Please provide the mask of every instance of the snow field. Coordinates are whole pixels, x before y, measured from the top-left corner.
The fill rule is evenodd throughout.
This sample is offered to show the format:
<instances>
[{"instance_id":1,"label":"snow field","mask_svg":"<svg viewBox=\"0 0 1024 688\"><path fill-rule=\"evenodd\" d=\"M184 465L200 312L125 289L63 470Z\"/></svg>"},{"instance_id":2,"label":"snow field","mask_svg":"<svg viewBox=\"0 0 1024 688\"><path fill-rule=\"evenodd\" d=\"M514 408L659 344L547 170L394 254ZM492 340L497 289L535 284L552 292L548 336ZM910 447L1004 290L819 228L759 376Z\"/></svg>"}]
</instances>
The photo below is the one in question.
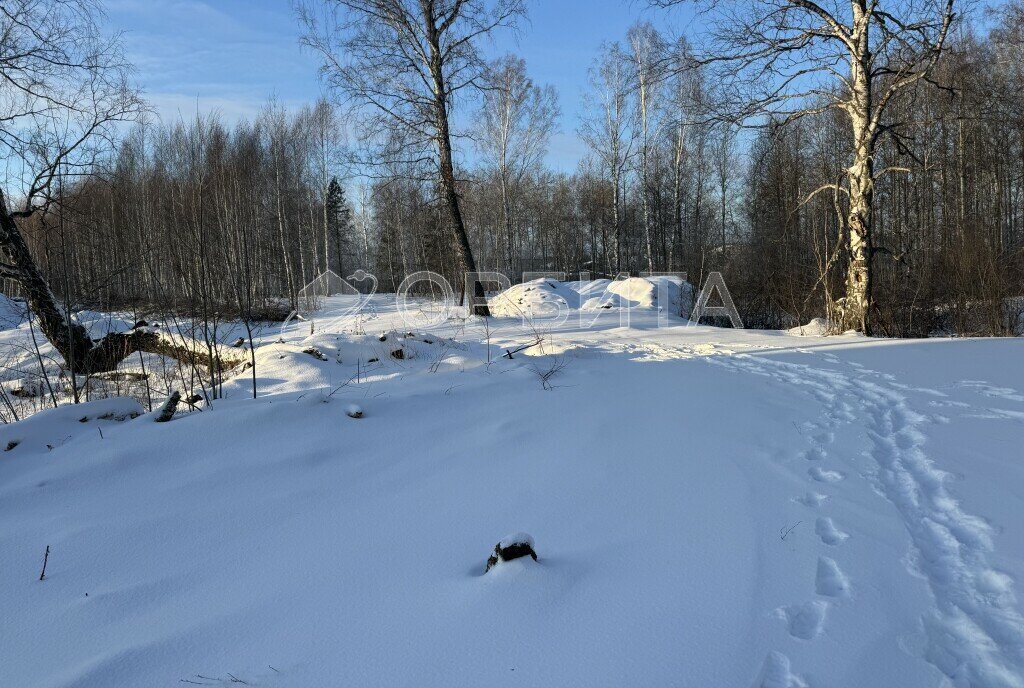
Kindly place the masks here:
<instances>
[{"instance_id":1,"label":"snow field","mask_svg":"<svg viewBox=\"0 0 1024 688\"><path fill-rule=\"evenodd\" d=\"M259 398L251 400L251 370L228 382L224 402L156 424L133 401L107 400L49 411L1 429L0 454L0 615L8 632L0 633L0 685L91 688L127 685L248 685L299 688L315 685L434 686L869 686L1018 688L1024 684L1024 625L1018 601L1024 566L1021 518L1024 471L1017 452L1024 429L1024 380L1018 340L878 341L855 337L808 338L785 334L659 324L654 304L638 309L625 328L612 308L584 329L575 317L556 325L524 330L519 315L451 323L442 331L420 331L378 303L378 316L352 331L276 334L256 350ZM485 561L503 532L536 536L539 560L516 558L483 575ZM552 294L569 289L584 303L610 288L592 283L551 287ZM52 547L45 582L38 581L45 546Z\"/></svg>"}]
</instances>

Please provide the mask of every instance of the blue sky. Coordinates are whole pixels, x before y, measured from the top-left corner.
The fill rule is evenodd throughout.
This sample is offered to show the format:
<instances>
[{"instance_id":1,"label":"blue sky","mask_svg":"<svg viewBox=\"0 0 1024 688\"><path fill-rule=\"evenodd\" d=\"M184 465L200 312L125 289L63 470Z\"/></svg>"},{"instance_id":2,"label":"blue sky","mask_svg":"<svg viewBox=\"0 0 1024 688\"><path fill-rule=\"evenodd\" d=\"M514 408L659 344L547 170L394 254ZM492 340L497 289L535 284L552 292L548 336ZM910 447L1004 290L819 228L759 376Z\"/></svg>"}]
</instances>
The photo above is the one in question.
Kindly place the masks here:
<instances>
[{"instance_id":1,"label":"blue sky","mask_svg":"<svg viewBox=\"0 0 1024 688\"><path fill-rule=\"evenodd\" d=\"M199 110L217 109L228 119L251 118L271 94L290 107L314 100L322 93L317 75L318 59L298 46L299 28L287 0L106 0L110 30L125 31L125 43L147 96L163 118L189 117ZM649 14L640 0L530 0L530 17L516 36L506 32L487 48L489 53L516 52L526 59L530 73L538 83L550 83L558 89L563 113L560 134L553 140L548 162L559 169L573 170L584 149L575 136L580 99L588 68L602 40L622 38L631 23L645 14L661 26L667 24L665 14Z\"/></svg>"}]
</instances>

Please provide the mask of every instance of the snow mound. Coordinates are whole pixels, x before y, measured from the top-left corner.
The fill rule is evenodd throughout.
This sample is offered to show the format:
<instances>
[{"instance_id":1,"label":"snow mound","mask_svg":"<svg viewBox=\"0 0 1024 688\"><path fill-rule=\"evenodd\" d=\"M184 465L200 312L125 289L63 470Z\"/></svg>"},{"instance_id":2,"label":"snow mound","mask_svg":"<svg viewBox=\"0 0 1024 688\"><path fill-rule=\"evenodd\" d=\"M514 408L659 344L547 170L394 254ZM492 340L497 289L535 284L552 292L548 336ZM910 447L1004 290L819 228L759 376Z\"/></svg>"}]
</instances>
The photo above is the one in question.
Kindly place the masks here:
<instances>
[{"instance_id":1,"label":"snow mound","mask_svg":"<svg viewBox=\"0 0 1024 688\"><path fill-rule=\"evenodd\" d=\"M548 318L555 317L569 309L579 309L580 294L567 285L552 279L542 278L512 286L493 299L489 305L493 315L508 317Z\"/></svg>"},{"instance_id":2,"label":"snow mound","mask_svg":"<svg viewBox=\"0 0 1024 688\"><path fill-rule=\"evenodd\" d=\"M594 280L570 283L573 289L577 291L580 297L581 301L597 296L601 296L606 292L611 281L610 279L602 278Z\"/></svg>"},{"instance_id":3,"label":"snow mound","mask_svg":"<svg viewBox=\"0 0 1024 688\"><path fill-rule=\"evenodd\" d=\"M581 287L582 310L593 310L619 308L629 308L641 310L661 310L679 316L690 313L693 303L693 291L691 285L677 277L665 276L654 276L643 278L632 277L622 280L599 280Z\"/></svg>"},{"instance_id":4,"label":"snow mound","mask_svg":"<svg viewBox=\"0 0 1024 688\"><path fill-rule=\"evenodd\" d=\"M829 324L826 319L818 317L813 319L805 325L794 327L787 330L787 334L798 336L815 336L819 337L828 335L830 330Z\"/></svg>"},{"instance_id":5,"label":"snow mound","mask_svg":"<svg viewBox=\"0 0 1024 688\"><path fill-rule=\"evenodd\" d=\"M614 294L635 307L652 308L658 306L658 285L647 278L631 278L613 281L607 287L608 294Z\"/></svg>"},{"instance_id":6,"label":"snow mound","mask_svg":"<svg viewBox=\"0 0 1024 688\"><path fill-rule=\"evenodd\" d=\"M620 280L601 279L563 283L549 278L535 280L516 285L501 293L490 302L492 314L505 317L552 318L569 310L597 311L625 308L654 311L663 311L677 316L690 313L694 300L692 285L678 278L670 276L654 276L645 278L633 277Z\"/></svg>"},{"instance_id":7,"label":"snow mound","mask_svg":"<svg viewBox=\"0 0 1024 688\"><path fill-rule=\"evenodd\" d=\"M0 427L0 451L6 451L12 454L45 452L64 445L83 434L96 435L96 429L136 418L146 412L138 401L124 397L111 397L74 405L66 405L41 411L19 422Z\"/></svg>"}]
</instances>

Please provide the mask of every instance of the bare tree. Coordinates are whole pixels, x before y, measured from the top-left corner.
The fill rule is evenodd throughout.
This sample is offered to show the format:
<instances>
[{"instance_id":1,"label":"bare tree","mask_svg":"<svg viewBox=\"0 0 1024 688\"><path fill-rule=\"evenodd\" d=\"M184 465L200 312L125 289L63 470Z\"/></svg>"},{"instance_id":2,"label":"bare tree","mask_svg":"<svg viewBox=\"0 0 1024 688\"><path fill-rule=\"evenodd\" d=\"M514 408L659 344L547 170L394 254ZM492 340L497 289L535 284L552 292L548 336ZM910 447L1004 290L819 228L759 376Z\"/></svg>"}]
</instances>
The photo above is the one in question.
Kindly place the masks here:
<instances>
[{"instance_id":1,"label":"bare tree","mask_svg":"<svg viewBox=\"0 0 1024 688\"><path fill-rule=\"evenodd\" d=\"M180 347L146 329L112 334L94 342L66 310L60 309L21 232L19 223L46 211L55 200L52 191L60 180L91 174L98 156L108 147L116 123L136 118L145 108L130 82L130 68L123 57L118 36L105 37L98 26L102 8L91 0L13 0L0 5L0 152L7 174L0 188L0 245L5 261L0 266L0 274L19 283L44 335L62 355L71 374L112 370L120 361L139 350L150 350L177 356L198 356L194 347ZM9 196L10 190L21 188L20 199Z\"/></svg>"},{"instance_id":2,"label":"bare tree","mask_svg":"<svg viewBox=\"0 0 1024 688\"><path fill-rule=\"evenodd\" d=\"M622 194L623 178L632 153L635 137L635 130L628 102L631 85L630 64L619 43L603 45L600 54L590 72L591 92L584 98L587 112L578 129L579 135L595 153L605 171L612 193L612 244L611 269L617 272L622 266Z\"/></svg>"},{"instance_id":3,"label":"bare tree","mask_svg":"<svg viewBox=\"0 0 1024 688\"><path fill-rule=\"evenodd\" d=\"M685 264L683 248L686 212L684 201L687 174L693 166L694 156L690 144L693 131L706 116L706 101L705 92L709 89L704 80L703 69L693 61L689 42L681 37L676 41L670 61L666 66L670 76L667 88L670 92L669 101L671 107L669 154L672 172L672 204L670 213L673 225L672 240L666 262L670 269L677 269Z\"/></svg>"},{"instance_id":4,"label":"bare tree","mask_svg":"<svg viewBox=\"0 0 1024 688\"><path fill-rule=\"evenodd\" d=\"M539 169L547 150L549 141L556 128L560 112L554 87L548 86L536 86L527 74L525 61L518 57L507 55L489 64L485 75L483 100L478 119L477 144L486 164L497 177L501 194L503 228L505 235L505 264L509 275L517 274L514 206L526 176Z\"/></svg>"},{"instance_id":5,"label":"bare tree","mask_svg":"<svg viewBox=\"0 0 1024 688\"><path fill-rule=\"evenodd\" d=\"M652 176L651 172L654 143L659 134L659 100L665 77L665 67L667 63L665 42L653 26L647 22L634 25L627 33L631 60L633 64L636 94L635 104L637 125L639 130L639 174L644 242L646 251L647 270L651 272L655 270L652 242Z\"/></svg>"},{"instance_id":6,"label":"bare tree","mask_svg":"<svg viewBox=\"0 0 1024 688\"><path fill-rule=\"evenodd\" d=\"M337 214L343 210L338 207L338 195L342 193L342 188L336 177L342 159L345 137L345 132L333 106L325 100L321 99L315 105L309 115L312 138L310 151L311 157L310 166L314 173L316 184L320 194L319 203L322 210L322 240L323 262L317 264L317 271L322 272L331 269L331 248L333 243L336 262L335 269L339 274L344 274L343 259L345 237L338 232ZM332 208L335 216L331 217Z\"/></svg>"},{"instance_id":7,"label":"bare tree","mask_svg":"<svg viewBox=\"0 0 1024 688\"><path fill-rule=\"evenodd\" d=\"M735 162L735 129L729 122L719 124L716 128L714 144L714 165L718 183L718 189L720 197L720 242L723 262L726 258L728 240L727 235L728 223L727 218L729 201L730 183L733 177L732 172Z\"/></svg>"},{"instance_id":8,"label":"bare tree","mask_svg":"<svg viewBox=\"0 0 1024 688\"><path fill-rule=\"evenodd\" d=\"M331 87L360 108L364 139L379 141L377 162L429 162L435 167L441 195L447 209L455 252L464 271L475 274L476 265L464 221L455 172L452 127L450 113L456 99L465 92L478 88L485 67L476 44L501 27L513 27L526 10L522 0L323 0L324 12L317 12L314 3L300 0L296 6L307 31L304 43L322 55L325 61L322 73ZM476 313L488 316L483 285L475 280Z\"/></svg>"},{"instance_id":9,"label":"bare tree","mask_svg":"<svg viewBox=\"0 0 1024 688\"><path fill-rule=\"evenodd\" d=\"M954 0L855 0L825 3L812 0L695 0L713 11L710 54L704 60L719 66L719 75L732 86L734 115L741 118L770 113L775 121L785 122L834 109L846 114L850 127L852 157L843 184L827 183L809 194L839 190L847 199L847 249L849 253L842 326L871 332L873 257L872 211L875 183L883 176L903 169L892 166L874 169L879 139L886 134L898 135L899 122L887 117L889 105L898 93L929 77L943 49L954 18ZM663 7L679 5L690 0L651 0L652 5Z\"/></svg>"}]
</instances>

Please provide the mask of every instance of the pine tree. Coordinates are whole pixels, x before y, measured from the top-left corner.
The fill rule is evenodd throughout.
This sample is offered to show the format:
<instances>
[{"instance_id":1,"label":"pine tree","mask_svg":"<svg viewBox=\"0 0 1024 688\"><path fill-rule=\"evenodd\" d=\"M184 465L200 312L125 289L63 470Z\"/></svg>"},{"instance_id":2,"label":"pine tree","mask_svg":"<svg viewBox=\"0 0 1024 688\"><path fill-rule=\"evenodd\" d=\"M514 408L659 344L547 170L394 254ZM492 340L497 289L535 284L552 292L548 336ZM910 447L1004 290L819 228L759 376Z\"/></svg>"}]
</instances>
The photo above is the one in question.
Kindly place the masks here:
<instances>
[{"instance_id":1,"label":"pine tree","mask_svg":"<svg viewBox=\"0 0 1024 688\"><path fill-rule=\"evenodd\" d=\"M346 198L344 188L340 184L336 177L332 177L328 187L326 199L326 210L329 232L334 238L335 245L337 274L344 277L344 264L343 257L351 235L352 223L352 211Z\"/></svg>"}]
</instances>

